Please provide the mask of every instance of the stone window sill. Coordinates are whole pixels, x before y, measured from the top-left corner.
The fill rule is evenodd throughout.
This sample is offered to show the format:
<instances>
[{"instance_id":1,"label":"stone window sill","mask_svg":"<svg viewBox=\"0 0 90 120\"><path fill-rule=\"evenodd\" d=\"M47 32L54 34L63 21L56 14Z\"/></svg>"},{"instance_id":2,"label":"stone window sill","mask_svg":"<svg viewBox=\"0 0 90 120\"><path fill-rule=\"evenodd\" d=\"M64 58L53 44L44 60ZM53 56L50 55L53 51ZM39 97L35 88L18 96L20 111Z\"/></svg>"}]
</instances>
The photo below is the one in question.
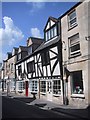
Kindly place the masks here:
<instances>
[{"instance_id":1,"label":"stone window sill","mask_svg":"<svg viewBox=\"0 0 90 120\"><path fill-rule=\"evenodd\" d=\"M71 98L81 98L85 99L85 98L84 94L73 94L72 93Z\"/></svg>"}]
</instances>

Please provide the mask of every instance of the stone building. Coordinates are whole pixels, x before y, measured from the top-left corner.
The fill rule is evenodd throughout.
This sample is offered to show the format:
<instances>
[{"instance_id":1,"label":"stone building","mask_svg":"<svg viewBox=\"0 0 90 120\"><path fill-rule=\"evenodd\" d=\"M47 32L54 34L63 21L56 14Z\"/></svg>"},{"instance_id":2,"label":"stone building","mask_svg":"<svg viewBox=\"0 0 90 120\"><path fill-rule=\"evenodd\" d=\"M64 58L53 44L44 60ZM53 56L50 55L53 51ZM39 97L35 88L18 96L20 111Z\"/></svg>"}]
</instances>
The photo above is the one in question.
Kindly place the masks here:
<instances>
[{"instance_id":1,"label":"stone building","mask_svg":"<svg viewBox=\"0 0 90 120\"><path fill-rule=\"evenodd\" d=\"M61 21L61 37L63 45L62 53L63 55L63 76L65 80L64 85L65 92L64 95L66 99L67 99L69 103L67 104L79 105L77 106L81 105L85 106L89 104L90 104L90 67L90 0L89 2L85 2L79 3L77 4L64 14L59 18ZM67 72L68 76L66 76L66 72Z\"/></svg>"}]
</instances>

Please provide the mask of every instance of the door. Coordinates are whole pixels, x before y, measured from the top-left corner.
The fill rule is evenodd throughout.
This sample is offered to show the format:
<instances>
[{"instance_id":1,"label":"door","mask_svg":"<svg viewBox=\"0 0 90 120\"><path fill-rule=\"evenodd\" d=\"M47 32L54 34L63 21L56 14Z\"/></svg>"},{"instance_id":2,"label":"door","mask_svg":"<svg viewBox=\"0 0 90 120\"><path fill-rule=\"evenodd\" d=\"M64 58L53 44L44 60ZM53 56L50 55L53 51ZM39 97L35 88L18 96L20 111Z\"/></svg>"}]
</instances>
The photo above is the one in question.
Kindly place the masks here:
<instances>
[{"instance_id":1,"label":"door","mask_svg":"<svg viewBox=\"0 0 90 120\"><path fill-rule=\"evenodd\" d=\"M28 81L26 81L26 96L28 96Z\"/></svg>"},{"instance_id":2,"label":"door","mask_svg":"<svg viewBox=\"0 0 90 120\"><path fill-rule=\"evenodd\" d=\"M52 101L52 81L47 81L47 100Z\"/></svg>"}]
</instances>

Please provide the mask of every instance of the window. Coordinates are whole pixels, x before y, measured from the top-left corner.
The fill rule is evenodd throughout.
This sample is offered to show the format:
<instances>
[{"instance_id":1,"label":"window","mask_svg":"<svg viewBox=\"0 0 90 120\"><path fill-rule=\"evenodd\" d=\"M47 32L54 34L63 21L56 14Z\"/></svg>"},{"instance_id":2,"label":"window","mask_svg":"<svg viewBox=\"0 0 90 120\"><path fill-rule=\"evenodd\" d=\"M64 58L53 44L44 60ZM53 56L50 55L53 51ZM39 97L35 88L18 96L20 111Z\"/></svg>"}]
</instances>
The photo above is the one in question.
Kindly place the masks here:
<instances>
[{"instance_id":1,"label":"window","mask_svg":"<svg viewBox=\"0 0 90 120\"><path fill-rule=\"evenodd\" d=\"M68 15L68 24L69 28L71 28L75 26L76 25L77 25L76 15L76 11L74 10L73 12Z\"/></svg>"},{"instance_id":2,"label":"window","mask_svg":"<svg viewBox=\"0 0 90 120\"><path fill-rule=\"evenodd\" d=\"M61 93L61 87L60 80L54 80L53 83L53 94L60 95Z\"/></svg>"},{"instance_id":3,"label":"window","mask_svg":"<svg viewBox=\"0 0 90 120\"><path fill-rule=\"evenodd\" d=\"M21 65L19 66L18 67L18 75L21 75L22 71L21 69Z\"/></svg>"},{"instance_id":4,"label":"window","mask_svg":"<svg viewBox=\"0 0 90 120\"><path fill-rule=\"evenodd\" d=\"M57 27L55 26L49 30L45 33L46 41L56 36L57 36Z\"/></svg>"},{"instance_id":5,"label":"window","mask_svg":"<svg viewBox=\"0 0 90 120\"><path fill-rule=\"evenodd\" d=\"M50 63L49 56L49 52L47 51L42 53L41 52L41 56L42 64L43 66L48 65Z\"/></svg>"},{"instance_id":6,"label":"window","mask_svg":"<svg viewBox=\"0 0 90 120\"><path fill-rule=\"evenodd\" d=\"M75 71L71 73L71 76L72 80L71 78L72 84L72 93L75 94L83 94L83 84L82 75L82 71L81 70L79 71Z\"/></svg>"},{"instance_id":7,"label":"window","mask_svg":"<svg viewBox=\"0 0 90 120\"><path fill-rule=\"evenodd\" d=\"M22 81L18 81L18 91L22 92L24 89L24 82Z\"/></svg>"},{"instance_id":8,"label":"window","mask_svg":"<svg viewBox=\"0 0 90 120\"><path fill-rule=\"evenodd\" d=\"M40 92L45 93L46 93L46 81L41 81L40 84Z\"/></svg>"},{"instance_id":9,"label":"window","mask_svg":"<svg viewBox=\"0 0 90 120\"><path fill-rule=\"evenodd\" d=\"M79 34L77 34L69 38L69 56L71 57L72 56L76 56L80 54L80 45Z\"/></svg>"},{"instance_id":10,"label":"window","mask_svg":"<svg viewBox=\"0 0 90 120\"><path fill-rule=\"evenodd\" d=\"M31 92L37 92L38 90L38 82L36 81L30 81L29 85L30 91Z\"/></svg>"},{"instance_id":11,"label":"window","mask_svg":"<svg viewBox=\"0 0 90 120\"><path fill-rule=\"evenodd\" d=\"M31 73L35 71L34 61L30 61L32 62L27 63L27 69L28 73Z\"/></svg>"},{"instance_id":12,"label":"window","mask_svg":"<svg viewBox=\"0 0 90 120\"><path fill-rule=\"evenodd\" d=\"M32 52L32 46L29 46L28 49L28 54L29 56Z\"/></svg>"},{"instance_id":13,"label":"window","mask_svg":"<svg viewBox=\"0 0 90 120\"><path fill-rule=\"evenodd\" d=\"M18 53L18 60L22 59L21 58L21 53Z\"/></svg>"},{"instance_id":14,"label":"window","mask_svg":"<svg viewBox=\"0 0 90 120\"><path fill-rule=\"evenodd\" d=\"M11 65L11 71L13 71L14 64L12 62Z\"/></svg>"}]
</instances>

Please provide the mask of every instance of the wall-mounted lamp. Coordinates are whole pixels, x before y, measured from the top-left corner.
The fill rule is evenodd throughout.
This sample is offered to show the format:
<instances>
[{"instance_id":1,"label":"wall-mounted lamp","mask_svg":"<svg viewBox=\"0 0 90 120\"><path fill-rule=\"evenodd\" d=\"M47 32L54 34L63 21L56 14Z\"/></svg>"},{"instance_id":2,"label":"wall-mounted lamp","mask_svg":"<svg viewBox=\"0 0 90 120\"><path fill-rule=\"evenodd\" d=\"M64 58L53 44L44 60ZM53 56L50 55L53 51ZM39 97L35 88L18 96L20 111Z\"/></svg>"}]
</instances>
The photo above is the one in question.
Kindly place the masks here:
<instances>
[{"instance_id":1,"label":"wall-mounted lamp","mask_svg":"<svg viewBox=\"0 0 90 120\"><path fill-rule=\"evenodd\" d=\"M85 38L86 41L90 41L90 36L86 37Z\"/></svg>"}]
</instances>

